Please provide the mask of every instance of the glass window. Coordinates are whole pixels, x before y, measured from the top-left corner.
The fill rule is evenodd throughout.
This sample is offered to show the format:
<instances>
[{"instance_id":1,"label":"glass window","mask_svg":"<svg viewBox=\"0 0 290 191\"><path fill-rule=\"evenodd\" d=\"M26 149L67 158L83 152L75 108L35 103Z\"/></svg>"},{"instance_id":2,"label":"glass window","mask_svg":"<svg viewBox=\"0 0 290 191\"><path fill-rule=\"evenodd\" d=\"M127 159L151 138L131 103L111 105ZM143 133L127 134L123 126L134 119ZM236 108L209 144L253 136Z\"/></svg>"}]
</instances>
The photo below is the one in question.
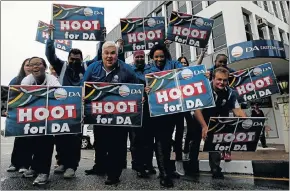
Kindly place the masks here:
<instances>
[{"instance_id":1,"label":"glass window","mask_svg":"<svg viewBox=\"0 0 290 191\"><path fill-rule=\"evenodd\" d=\"M181 55L187 58L188 62L189 61L191 57L190 52L190 46L188 45L181 44Z\"/></svg>"},{"instance_id":2,"label":"glass window","mask_svg":"<svg viewBox=\"0 0 290 191\"><path fill-rule=\"evenodd\" d=\"M162 10L160 10L156 12L156 17L162 17Z\"/></svg>"},{"instance_id":3,"label":"glass window","mask_svg":"<svg viewBox=\"0 0 290 191\"><path fill-rule=\"evenodd\" d=\"M289 33L287 33L288 41L290 40L289 37Z\"/></svg>"},{"instance_id":4,"label":"glass window","mask_svg":"<svg viewBox=\"0 0 290 191\"><path fill-rule=\"evenodd\" d=\"M192 14L194 15L200 12L201 10L202 12L202 2L200 1L191 1L192 5Z\"/></svg>"},{"instance_id":5,"label":"glass window","mask_svg":"<svg viewBox=\"0 0 290 191\"><path fill-rule=\"evenodd\" d=\"M248 41L253 40L253 35L252 31L251 26L249 15L248 15L245 13L243 13L243 17L244 21L245 29L247 40Z\"/></svg>"},{"instance_id":6,"label":"glass window","mask_svg":"<svg viewBox=\"0 0 290 191\"><path fill-rule=\"evenodd\" d=\"M186 2L187 1L178 1L178 8L179 6L178 11L183 13L187 13Z\"/></svg>"},{"instance_id":7,"label":"glass window","mask_svg":"<svg viewBox=\"0 0 290 191\"><path fill-rule=\"evenodd\" d=\"M275 16L278 18L279 18L278 15L278 13L275 1L272 1L273 8Z\"/></svg>"},{"instance_id":8,"label":"glass window","mask_svg":"<svg viewBox=\"0 0 290 191\"><path fill-rule=\"evenodd\" d=\"M279 1L281 8L281 10L284 22L287 23L287 17L286 19L285 11L282 1Z\"/></svg>"},{"instance_id":9,"label":"glass window","mask_svg":"<svg viewBox=\"0 0 290 191\"><path fill-rule=\"evenodd\" d=\"M259 37L260 40L264 40L265 39L264 36L263 29L258 27L258 31Z\"/></svg>"},{"instance_id":10,"label":"glass window","mask_svg":"<svg viewBox=\"0 0 290 191\"><path fill-rule=\"evenodd\" d=\"M283 31L281 31L279 30L280 39L282 39L280 41L284 42L283 35Z\"/></svg>"},{"instance_id":11,"label":"glass window","mask_svg":"<svg viewBox=\"0 0 290 191\"><path fill-rule=\"evenodd\" d=\"M258 2L256 1L252 1L254 4L258 5Z\"/></svg>"},{"instance_id":12,"label":"glass window","mask_svg":"<svg viewBox=\"0 0 290 191\"><path fill-rule=\"evenodd\" d=\"M167 22L168 24L170 19L171 13L173 10L173 5L172 1L166 5L166 10L167 18Z\"/></svg>"},{"instance_id":13,"label":"glass window","mask_svg":"<svg viewBox=\"0 0 290 191\"><path fill-rule=\"evenodd\" d=\"M217 1L208 1L208 6L209 6L216 2Z\"/></svg>"},{"instance_id":14,"label":"glass window","mask_svg":"<svg viewBox=\"0 0 290 191\"><path fill-rule=\"evenodd\" d=\"M217 50L221 49L227 46L225 32L223 20L223 16L221 15L214 19L214 25L212 31L212 33L214 52Z\"/></svg>"},{"instance_id":15,"label":"glass window","mask_svg":"<svg viewBox=\"0 0 290 191\"><path fill-rule=\"evenodd\" d=\"M268 6L267 1L262 1L264 5L264 9L268 12L269 12L269 10Z\"/></svg>"},{"instance_id":16,"label":"glass window","mask_svg":"<svg viewBox=\"0 0 290 191\"><path fill-rule=\"evenodd\" d=\"M268 26L269 30L269 33L270 39L275 40L274 32L273 31L273 27Z\"/></svg>"}]
</instances>

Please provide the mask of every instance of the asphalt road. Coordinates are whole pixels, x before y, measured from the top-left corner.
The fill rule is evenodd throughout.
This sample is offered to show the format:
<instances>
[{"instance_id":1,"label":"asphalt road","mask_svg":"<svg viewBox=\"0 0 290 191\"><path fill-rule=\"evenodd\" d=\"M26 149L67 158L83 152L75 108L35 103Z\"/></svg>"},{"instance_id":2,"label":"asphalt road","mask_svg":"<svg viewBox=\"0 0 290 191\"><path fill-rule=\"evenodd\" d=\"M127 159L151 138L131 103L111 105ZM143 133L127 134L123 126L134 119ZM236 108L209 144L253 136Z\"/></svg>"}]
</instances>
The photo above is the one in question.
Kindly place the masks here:
<instances>
[{"instance_id":1,"label":"asphalt road","mask_svg":"<svg viewBox=\"0 0 290 191\"><path fill-rule=\"evenodd\" d=\"M85 175L84 170L92 168L93 162L93 150L82 150L82 157L79 168L76 174L77 177L71 180L64 180L61 175L54 175L51 170L50 182L46 185L39 187L33 186L32 183L34 179L23 179L19 173L8 173L6 170L10 163L10 158L13 145L13 138L3 138L1 135L1 190L45 190L43 189L52 190L109 190L113 189L128 190L139 190L143 189L150 190L155 190L166 189L161 187L156 174L149 179L138 179L135 173L130 168L130 162L128 159L128 169L124 170L121 177L121 183L117 186L108 186L104 185L105 177L101 177L92 175L89 176ZM187 177L173 180L175 185L174 190L232 190L236 189L241 190L257 190L255 189L264 190L289 190L289 179L251 177L253 176L226 174L224 180L213 180L210 174L202 173L198 179L194 179ZM52 170L55 163L54 157L53 159Z\"/></svg>"}]
</instances>

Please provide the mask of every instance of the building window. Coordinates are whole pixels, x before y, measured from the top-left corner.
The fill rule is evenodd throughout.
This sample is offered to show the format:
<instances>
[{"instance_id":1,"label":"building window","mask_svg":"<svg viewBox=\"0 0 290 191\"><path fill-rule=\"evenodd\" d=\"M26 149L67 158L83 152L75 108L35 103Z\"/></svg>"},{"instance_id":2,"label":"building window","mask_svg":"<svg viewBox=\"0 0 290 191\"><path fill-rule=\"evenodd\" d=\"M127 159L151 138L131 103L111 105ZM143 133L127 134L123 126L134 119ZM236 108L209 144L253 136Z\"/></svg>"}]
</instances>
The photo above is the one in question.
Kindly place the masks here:
<instances>
[{"instance_id":1,"label":"building window","mask_svg":"<svg viewBox=\"0 0 290 191\"><path fill-rule=\"evenodd\" d=\"M275 1L272 1L273 9L274 13L277 18L279 18L278 15L278 13Z\"/></svg>"},{"instance_id":2,"label":"building window","mask_svg":"<svg viewBox=\"0 0 290 191\"><path fill-rule=\"evenodd\" d=\"M221 15L215 18L214 19L214 23L212 31L212 38L213 42L214 52L223 48L227 47L225 31L224 26L223 20L223 16Z\"/></svg>"},{"instance_id":3,"label":"building window","mask_svg":"<svg viewBox=\"0 0 290 191\"><path fill-rule=\"evenodd\" d=\"M268 26L269 30L269 35L271 40L275 40L275 36L273 31L273 27Z\"/></svg>"},{"instance_id":4,"label":"building window","mask_svg":"<svg viewBox=\"0 0 290 191\"><path fill-rule=\"evenodd\" d=\"M260 40L264 40L265 39L264 36L263 28L258 27L258 31L259 37Z\"/></svg>"},{"instance_id":5,"label":"building window","mask_svg":"<svg viewBox=\"0 0 290 191\"><path fill-rule=\"evenodd\" d=\"M200 12L201 10L202 12L202 1L191 1L192 5L192 15L194 15Z\"/></svg>"},{"instance_id":6,"label":"building window","mask_svg":"<svg viewBox=\"0 0 290 191\"><path fill-rule=\"evenodd\" d=\"M264 5L264 9L268 12L269 12L269 8L267 2L268 1L262 1Z\"/></svg>"},{"instance_id":7,"label":"building window","mask_svg":"<svg viewBox=\"0 0 290 191\"><path fill-rule=\"evenodd\" d=\"M283 31L279 30L280 40L281 38L280 42L281 40L284 44L283 34Z\"/></svg>"},{"instance_id":8,"label":"building window","mask_svg":"<svg viewBox=\"0 0 290 191\"><path fill-rule=\"evenodd\" d=\"M166 5L166 9L167 23L168 24L170 19L171 13L173 10L173 5L172 1Z\"/></svg>"},{"instance_id":9,"label":"building window","mask_svg":"<svg viewBox=\"0 0 290 191\"><path fill-rule=\"evenodd\" d=\"M287 33L288 41L290 40L289 37L289 33Z\"/></svg>"},{"instance_id":10,"label":"building window","mask_svg":"<svg viewBox=\"0 0 290 191\"><path fill-rule=\"evenodd\" d=\"M178 8L179 6L178 11L183 13L187 13L186 2L187 1L178 1Z\"/></svg>"},{"instance_id":11,"label":"building window","mask_svg":"<svg viewBox=\"0 0 290 191\"><path fill-rule=\"evenodd\" d=\"M162 10L160 10L156 12L156 17L162 17Z\"/></svg>"},{"instance_id":12,"label":"building window","mask_svg":"<svg viewBox=\"0 0 290 191\"><path fill-rule=\"evenodd\" d=\"M284 7L282 1L279 1L281 8L282 16L285 23L287 23L287 20Z\"/></svg>"},{"instance_id":13,"label":"building window","mask_svg":"<svg viewBox=\"0 0 290 191\"><path fill-rule=\"evenodd\" d=\"M208 6L209 6L216 2L217 1L208 1Z\"/></svg>"},{"instance_id":14,"label":"building window","mask_svg":"<svg viewBox=\"0 0 290 191\"><path fill-rule=\"evenodd\" d=\"M258 5L258 1L251 1L255 4Z\"/></svg>"},{"instance_id":15,"label":"building window","mask_svg":"<svg viewBox=\"0 0 290 191\"><path fill-rule=\"evenodd\" d=\"M181 56L183 56L187 58L189 61L191 57L190 52L190 46L188 45L181 44Z\"/></svg>"},{"instance_id":16,"label":"building window","mask_svg":"<svg viewBox=\"0 0 290 191\"><path fill-rule=\"evenodd\" d=\"M248 15L245 13L243 13L243 17L245 28L246 35L247 39L247 41L253 40L253 35L252 31L251 26L249 15Z\"/></svg>"}]
</instances>

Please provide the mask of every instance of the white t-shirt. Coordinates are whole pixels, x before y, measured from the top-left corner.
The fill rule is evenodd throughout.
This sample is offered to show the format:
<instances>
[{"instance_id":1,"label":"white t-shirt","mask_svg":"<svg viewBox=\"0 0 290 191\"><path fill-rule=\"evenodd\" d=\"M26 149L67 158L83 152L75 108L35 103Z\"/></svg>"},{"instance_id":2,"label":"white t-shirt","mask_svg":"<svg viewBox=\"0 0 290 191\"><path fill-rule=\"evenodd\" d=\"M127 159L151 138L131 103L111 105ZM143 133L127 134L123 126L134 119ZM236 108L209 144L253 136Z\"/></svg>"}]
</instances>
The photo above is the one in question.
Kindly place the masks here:
<instances>
[{"instance_id":1,"label":"white t-shirt","mask_svg":"<svg viewBox=\"0 0 290 191\"><path fill-rule=\"evenodd\" d=\"M27 76L21 81L21 85L40 85L57 86L61 86L61 85L56 77L50 74L46 74L46 76L44 82L41 84L37 84L36 80L35 79L32 74L31 74Z\"/></svg>"}]
</instances>

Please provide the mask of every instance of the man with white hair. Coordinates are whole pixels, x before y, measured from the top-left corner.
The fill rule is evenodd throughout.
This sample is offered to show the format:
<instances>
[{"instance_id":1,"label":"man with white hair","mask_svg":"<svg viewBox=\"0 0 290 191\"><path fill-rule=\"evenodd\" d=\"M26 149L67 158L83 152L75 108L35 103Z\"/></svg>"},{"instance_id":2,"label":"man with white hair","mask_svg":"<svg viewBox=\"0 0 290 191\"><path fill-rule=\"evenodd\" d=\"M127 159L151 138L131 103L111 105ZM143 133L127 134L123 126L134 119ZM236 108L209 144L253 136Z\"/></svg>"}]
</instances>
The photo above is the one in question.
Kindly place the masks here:
<instances>
[{"instance_id":1,"label":"man with white hair","mask_svg":"<svg viewBox=\"0 0 290 191\"><path fill-rule=\"evenodd\" d=\"M95 144L94 142L95 154L95 164L91 170L84 171L88 174L93 174L102 175L107 174L107 179L105 183L106 185L110 185L117 184L120 182L119 178L122 172L124 157L124 153L127 149L123 149L127 146L127 132L126 128L122 127L112 126L111 127L107 126L95 126L94 130ZM89 66L84 75L82 83L87 82L97 82L120 83L138 83L139 81L137 77L131 67L131 66L118 59L118 48L115 42L108 41L103 44L102 49L102 60L95 62Z\"/></svg>"}]
</instances>

